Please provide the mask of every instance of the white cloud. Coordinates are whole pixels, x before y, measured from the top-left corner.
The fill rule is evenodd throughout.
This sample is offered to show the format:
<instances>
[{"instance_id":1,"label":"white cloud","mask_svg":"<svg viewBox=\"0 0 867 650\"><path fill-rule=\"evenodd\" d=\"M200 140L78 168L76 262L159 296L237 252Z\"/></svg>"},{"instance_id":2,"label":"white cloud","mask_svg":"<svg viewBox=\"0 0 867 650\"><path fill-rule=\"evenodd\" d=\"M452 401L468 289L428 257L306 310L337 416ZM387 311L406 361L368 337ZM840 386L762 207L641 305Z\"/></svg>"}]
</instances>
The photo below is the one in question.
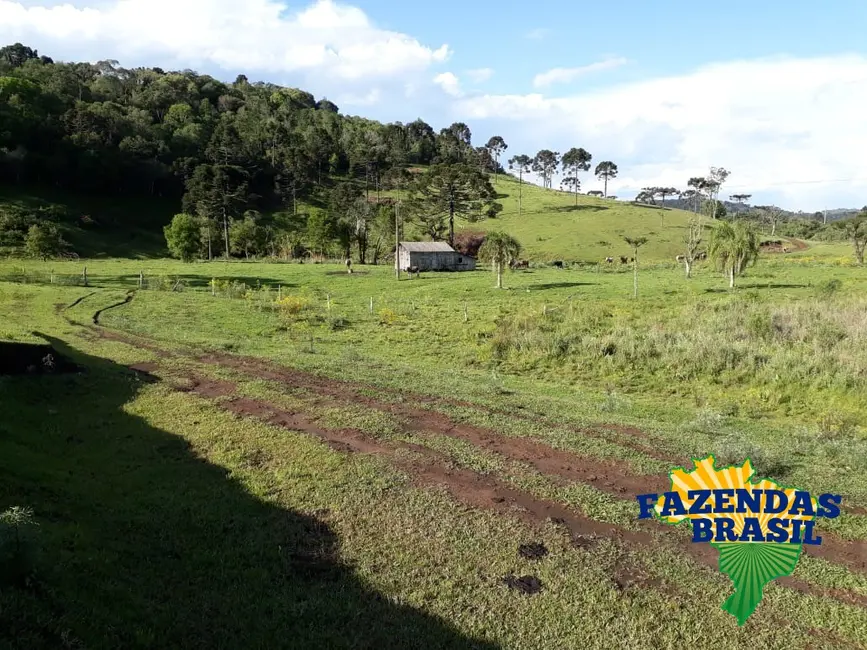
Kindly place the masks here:
<instances>
[{"instance_id":1,"label":"white cloud","mask_svg":"<svg viewBox=\"0 0 867 650\"><path fill-rule=\"evenodd\" d=\"M462 93L459 80L457 76L450 72L445 72L435 76L432 81L441 87L444 92L455 97L461 97Z\"/></svg>"},{"instance_id":2,"label":"white cloud","mask_svg":"<svg viewBox=\"0 0 867 650\"><path fill-rule=\"evenodd\" d=\"M377 88L375 88L362 95L348 94L338 96L337 100L340 106L346 105L349 106L371 106L377 104L381 98L381 91Z\"/></svg>"},{"instance_id":3,"label":"white cloud","mask_svg":"<svg viewBox=\"0 0 867 650\"><path fill-rule=\"evenodd\" d=\"M490 68L478 68L465 71L467 75L474 83L482 83L490 79L494 72L494 70Z\"/></svg>"},{"instance_id":4,"label":"white cloud","mask_svg":"<svg viewBox=\"0 0 867 650\"><path fill-rule=\"evenodd\" d=\"M858 54L807 59L775 58L708 65L688 74L629 83L572 96L548 97L542 94L479 96L455 102L454 113L465 120L485 120L485 127L502 133L514 151L525 147L527 154L543 147L564 149L581 145L593 153L595 162L612 159L620 167L620 177L609 185L609 191L623 197L649 184L683 187L690 176L705 175L712 164L733 171L722 195L739 192L752 193L754 203L776 202L790 208L811 211L834 206L863 206L867 192L867 169L862 160L867 141L867 122L863 118L863 108L867 103L867 57ZM596 185L588 173L584 189L594 189ZM838 179L857 179L845 182L826 183Z\"/></svg>"},{"instance_id":5,"label":"white cloud","mask_svg":"<svg viewBox=\"0 0 867 650\"><path fill-rule=\"evenodd\" d=\"M544 38L549 35L552 31L548 28L544 28L538 27L533 29L532 29L525 34L525 38L532 40L539 40Z\"/></svg>"},{"instance_id":6,"label":"white cloud","mask_svg":"<svg viewBox=\"0 0 867 650\"><path fill-rule=\"evenodd\" d=\"M305 8L288 14L285 3L274 0L125 0L75 2L59 5L46 0L44 6L32 6L32 2L0 1L0 42L24 42L55 58L98 60L112 57L127 65L142 64L184 68L214 66L224 70L266 73L302 74L352 82L406 77L447 59L451 52L446 44L434 49L407 35L377 28L361 9L327 0L319 0Z\"/></svg>"},{"instance_id":7,"label":"white cloud","mask_svg":"<svg viewBox=\"0 0 867 650\"><path fill-rule=\"evenodd\" d=\"M534 87L539 88L551 85L557 83L567 83L579 77L592 73L615 68L625 65L628 62L626 58L619 57L617 58L611 58L589 64L584 66L568 68L558 67L539 74L534 77L533 82Z\"/></svg>"}]
</instances>

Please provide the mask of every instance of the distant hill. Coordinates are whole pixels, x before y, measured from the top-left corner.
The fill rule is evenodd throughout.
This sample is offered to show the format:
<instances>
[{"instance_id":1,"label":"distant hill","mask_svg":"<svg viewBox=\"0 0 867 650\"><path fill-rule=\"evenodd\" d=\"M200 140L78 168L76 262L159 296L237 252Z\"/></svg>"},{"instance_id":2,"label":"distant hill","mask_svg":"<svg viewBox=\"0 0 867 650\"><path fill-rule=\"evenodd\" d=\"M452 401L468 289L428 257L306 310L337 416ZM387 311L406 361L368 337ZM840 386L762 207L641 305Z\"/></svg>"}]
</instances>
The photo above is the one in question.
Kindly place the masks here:
<instances>
[{"instance_id":1,"label":"distant hill","mask_svg":"<svg viewBox=\"0 0 867 650\"><path fill-rule=\"evenodd\" d=\"M865 208L837 208L839 209L827 210L827 222L853 217L860 213ZM786 218L791 219L799 218L806 219L824 219L824 211L815 212L793 211L784 209L783 212ZM728 215L748 212L756 207L753 205L736 203L731 201L723 200L722 202L725 207ZM667 207L691 211L693 210L693 203L687 200L678 198L676 199L667 199L663 204Z\"/></svg>"}]
</instances>

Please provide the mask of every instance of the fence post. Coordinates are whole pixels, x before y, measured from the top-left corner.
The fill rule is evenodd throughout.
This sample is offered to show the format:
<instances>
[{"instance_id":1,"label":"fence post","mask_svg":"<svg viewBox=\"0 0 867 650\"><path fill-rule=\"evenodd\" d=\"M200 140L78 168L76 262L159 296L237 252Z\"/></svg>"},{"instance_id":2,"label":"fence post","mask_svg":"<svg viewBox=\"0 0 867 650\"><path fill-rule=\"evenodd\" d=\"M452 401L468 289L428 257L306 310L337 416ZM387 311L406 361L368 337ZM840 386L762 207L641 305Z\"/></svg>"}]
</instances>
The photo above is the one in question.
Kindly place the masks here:
<instances>
[{"instance_id":1,"label":"fence post","mask_svg":"<svg viewBox=\"0 0 867 650\"><path fill-rule=\"evenodd\" d=\"M87 272L87 268L85 265L83 272L83 282L85 287L89 287L88 280Z\"/></svg>"},{"instance_id":2,"label":"fence post","mask_svg":"<svg viewBox=\"0 0 867 650\"><path fill-rule=\"evenodd\" d=\"M327 309L330 313L331 309L331 304L330 297L330 293L327 293L326 295L327 305Z\"/></svg>"},{"instance_id":3,"label":"fence post","mask_svg":"<svg viewBox=\"0 0 867 650\"><path fill-rule=\"evenodd\" d=\"M211 290L212 296L215 296L216 295L215 291L216 283L215 278L212 278L211 283L210 281L211 286Z\"/></svg>"},{"instance_id":4,"label":"fence post","mask_svg":"<svg viewBox=\"0 0 867 650\"><path fill-rule=\"evenodd\" d=\"M369 311L372 315L373 311L373 297L370 297L369 307Z\"/></svg>"},{"instance_id":5,"label":"fence post","mask_svg":"<svg viewBox=\"0 0 867 650\"><path fill-rule=\"evenodd\" d=\"M464 322L468 322L468 306L466 302L464 302Z\"/></svg>"},{"instance_id":6,"label":"fence post","mask_svg":"<svg viewBox=\"0 0 867 650\"><path fill-rule=\"evenodd\" d=\"M282 300L282 285L278 285L278 301Z\"/></svg>"},{"instance_id":7,"label":"fence post","mask_svg":"<svg viewBox=\"0 0 867 650\"><path fill-rule=\"evenodd\" d=\"M140 289L143 288L143 283L144 279L143 274L143 270L140 270L139 278L139 282L138 285Z\"/></svg>"},{"instance_id":8,"label":"fence post","mask_svg":"<svg viewBox=\"0 0 867 650\"><path fill-rule=\"evenodd\" d=\"M54 284L54 273L52 268L50 271L50 284Z\"/></svg>"}]
</instances>

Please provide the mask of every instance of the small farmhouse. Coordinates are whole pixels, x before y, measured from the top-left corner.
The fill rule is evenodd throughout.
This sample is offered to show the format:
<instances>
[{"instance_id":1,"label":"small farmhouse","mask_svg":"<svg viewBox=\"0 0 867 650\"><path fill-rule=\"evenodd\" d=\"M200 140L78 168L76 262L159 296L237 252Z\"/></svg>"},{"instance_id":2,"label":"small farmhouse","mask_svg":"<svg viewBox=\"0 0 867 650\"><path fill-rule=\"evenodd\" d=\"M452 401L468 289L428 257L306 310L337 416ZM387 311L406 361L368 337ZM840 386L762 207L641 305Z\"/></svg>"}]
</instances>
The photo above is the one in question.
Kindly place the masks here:
<instances>
[{"instance_id":1,"label":"small farmhouse","mask_svg":"<svg viewBox=\"0 0 867 650\"><path fill-rule=\"evenodd\" d=\"M463 271L475 269L475 258L464 255L456 251L445 242L399 242L399 253L396 258L396 262L401 270L406 270L411 267L415 267L420 271Z\"/></svg>"}]
</instances>

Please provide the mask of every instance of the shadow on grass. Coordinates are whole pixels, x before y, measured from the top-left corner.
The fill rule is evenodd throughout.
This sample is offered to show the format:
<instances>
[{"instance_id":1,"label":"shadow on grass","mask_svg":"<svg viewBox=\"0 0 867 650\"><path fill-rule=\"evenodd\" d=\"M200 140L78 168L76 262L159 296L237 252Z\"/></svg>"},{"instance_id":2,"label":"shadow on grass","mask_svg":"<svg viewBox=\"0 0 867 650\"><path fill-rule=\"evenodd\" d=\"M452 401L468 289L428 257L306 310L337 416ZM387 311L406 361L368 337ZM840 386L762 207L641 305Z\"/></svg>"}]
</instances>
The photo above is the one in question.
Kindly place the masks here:
<instances>
[{"instance_id":1,"label":"shadow on grass","mask_svg":"<svg viewBox=\"0 0 867 650\"><path fill-rule=\"evenodd\" d=\"M737 284L734 290L743 289L763 289L767 290L780 289L790 289L809 288L810 285L802 284L761 283L751 283L747 284ZM705 293L728 293L732 290L726 287L724 288L706 288Z\"/></svg>"},{"instance_id":2,"label":"shadow on grass","mask_svg":"<svg viewBox=\"0 0 867 650\"><path fill-rule=\"evenodd\" d=\"M261 502L225 468L207 462L182 438L149 425L145 420L124 410L151 376L134 372L105 359L83 354L56 339L46 337L56 350L83 368L82 374L0 379L0 407L6 415L0 427L0 511L15 505L31 507L39 526L33 531L37 550L35 579L25 586L0 585L0 646L19 648L89 647L275 648L496 647L461 635L448 622L392 602L363 583L339 557L339 542L321 514L307 514ZM250 450L249 466L256 466L257 450Z\"/></svg>"},{"instance_id":3,"label":"shadow on grass","mask_svg":"<svg viewBox=\"0 0 867 650\"><path fill-rule=\"evenodd\" d=\"M597 286L599 283L583 282L555 282L551 283L547 283L532 285L532 290L543 290L567 288L586 286Z\"/></svg>"}]
</instances>

